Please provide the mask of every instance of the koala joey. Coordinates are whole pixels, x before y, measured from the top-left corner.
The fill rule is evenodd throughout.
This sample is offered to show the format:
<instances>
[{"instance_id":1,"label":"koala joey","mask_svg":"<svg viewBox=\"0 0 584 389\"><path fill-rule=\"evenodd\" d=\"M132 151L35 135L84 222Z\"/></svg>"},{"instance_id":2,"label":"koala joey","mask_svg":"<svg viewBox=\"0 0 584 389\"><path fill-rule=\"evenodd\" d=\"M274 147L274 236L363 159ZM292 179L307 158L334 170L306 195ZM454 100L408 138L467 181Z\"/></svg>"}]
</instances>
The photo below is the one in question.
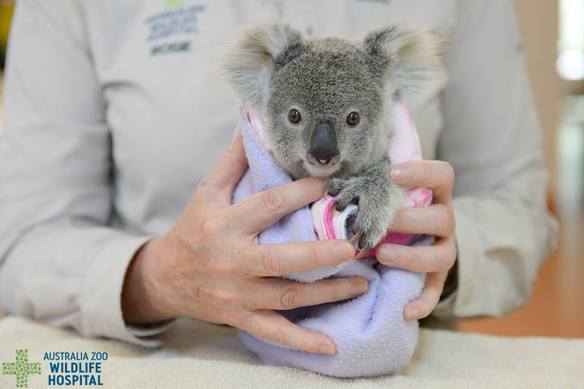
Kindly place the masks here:
<instances>
[{"instance_id":1,"label":"koala joey","mask_svg":"<svg viewBox=\"0 0 584 389\"><path fill-rule=\"evenodd\" d=\"M311 176L327 179L326 192L336 197L335 207L341 211L351 203L358 203L358 213L352 228L362 254L378 244L388 231L396 211L403 203L405 190L392 182L387 152L392 132L392 123L389 117L393 101L401 90L415 88L422 81L431 78L440 67L442 49L439 35L429 30L407 26L394 26L372 32L361 42L329 37L307 37L287 25L275 23L250 26L244 32L240 41L228 51L224 66L227 78L244 103L260 112L273 155L279 164L295 179Z\"/></svg>"}]
</instances>

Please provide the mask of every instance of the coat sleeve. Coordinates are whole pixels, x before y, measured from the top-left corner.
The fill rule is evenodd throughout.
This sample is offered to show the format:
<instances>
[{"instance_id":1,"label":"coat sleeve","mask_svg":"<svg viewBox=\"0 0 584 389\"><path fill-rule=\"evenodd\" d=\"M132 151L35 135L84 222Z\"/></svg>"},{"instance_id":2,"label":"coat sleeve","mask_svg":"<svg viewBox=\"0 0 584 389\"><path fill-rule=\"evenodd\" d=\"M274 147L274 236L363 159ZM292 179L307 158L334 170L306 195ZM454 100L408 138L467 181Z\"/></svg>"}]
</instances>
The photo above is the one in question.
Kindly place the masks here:
<instances>
[{"instance_id":1,"label":"coat sleeve","mask_svg":"<svg viewBox=\"0 0 584 389\"><path fill-rule=\"evenodd\" d=\"M5 87L5 130L0 139L0 307L5 313L27 316L52 325L72 327L85 336L101 336L115 338L151 347L157 342L135 336L156 333L130 328L124 324L121 308L121 293L126 270L134 254L150 237L124 232L107 226L112 214L112 184L111 141L105 118L105 106L100 85L95 74L83 26L83 16L77 1L50 2L37 0L22 0L17 3L10 40Z\"/></svg>"},{"instance_id":2,"label":"coat sleeve","mask_svg":"<svg viewBox=\"0 0 584 389\"><path fill-rule=\"evenodd\" d=\"M458 290L436 308L435 317L442 318L487 315L502 316L528 301L532 284L542 262L550 253L556 241L557 223L548 213L546 198L547 173L542 165L542 148L541 133L533 101L512 2L508 0L461 0L458 26L455 30L448 59L449 82L443 96L444 131L439 144L438 157L453 164L456 174L454 197L458 251Z\"/></svg>"}]
</instances>

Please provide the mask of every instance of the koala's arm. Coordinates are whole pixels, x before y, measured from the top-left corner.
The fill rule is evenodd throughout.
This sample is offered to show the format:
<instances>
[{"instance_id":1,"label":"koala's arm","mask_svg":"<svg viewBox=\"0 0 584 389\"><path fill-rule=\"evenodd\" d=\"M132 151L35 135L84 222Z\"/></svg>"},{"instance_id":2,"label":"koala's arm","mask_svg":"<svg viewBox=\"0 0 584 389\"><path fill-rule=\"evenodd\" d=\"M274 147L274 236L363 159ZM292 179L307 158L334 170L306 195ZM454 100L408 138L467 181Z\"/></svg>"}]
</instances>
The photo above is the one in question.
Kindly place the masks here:
<instances>
[{"instance_id":1,"label":"koala's arm","mask_svg":"<svg viewBox=\"0 0 584 389\"><path fill-rule=\"evenodd\" d=\"M353 227L353 235L362 234L358 244L361 250L366 251L374 247L383 239L392 223L396 212L403 204L405 199L405 190L392 181L390 175L390 163L385 159L370 166L358 175L345 178L335 178L328 181L326 189L328 194L337 196L335 206L338 210L344 210L353 200L358 200L359 208L357 217Z\"/></svg>"}]
</instances>

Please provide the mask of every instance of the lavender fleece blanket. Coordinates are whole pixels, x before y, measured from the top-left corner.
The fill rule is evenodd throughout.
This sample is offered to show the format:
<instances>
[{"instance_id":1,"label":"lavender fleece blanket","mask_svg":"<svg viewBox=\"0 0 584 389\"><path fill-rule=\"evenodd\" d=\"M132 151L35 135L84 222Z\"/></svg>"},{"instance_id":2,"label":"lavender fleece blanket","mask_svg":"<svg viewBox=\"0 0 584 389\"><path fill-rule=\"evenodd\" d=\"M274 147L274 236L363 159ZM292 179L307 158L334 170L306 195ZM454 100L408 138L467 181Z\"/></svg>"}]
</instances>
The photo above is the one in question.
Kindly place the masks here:
<instances>
[{"instance_id":1,"label":"lavender fleece blanket","mask_svg":"<svg viewBox=\"0 0 584 389\"><path fill-rule=\"evenodd\" d=\"M426 275L387 267L371 259L355 260L338 267L332 267L288 275L286 278L307 282L329 277L361 276L369 281L369 290L365 295L345 302L327 304L281 312L290 320L303 327L326 334L336 343L337 354L332 356L308 353L290 349L261 340L243 331L239 332L240 340L266 364L295 367L337 377L353 377L392 374L408 363L416 347L419 329L417 321L404 321L403 311L407 303L420 295ZM234 193L233 202L237 202L258 192L291 182L291 178L275 161L267 149L260 122L252 112L243 111L240 125L249 167ZM267 244L317 240L313 219L309 207L304 207L282 219L259 236L259 244ZM392 141L393 154L389 150L389 157L393 163L400 161L419 158L419 146L415 127L404 104L396 103L394 110L395 129ZM430 244L428 240L414 238L409 244Z\"/></svg>"}]
</instances>

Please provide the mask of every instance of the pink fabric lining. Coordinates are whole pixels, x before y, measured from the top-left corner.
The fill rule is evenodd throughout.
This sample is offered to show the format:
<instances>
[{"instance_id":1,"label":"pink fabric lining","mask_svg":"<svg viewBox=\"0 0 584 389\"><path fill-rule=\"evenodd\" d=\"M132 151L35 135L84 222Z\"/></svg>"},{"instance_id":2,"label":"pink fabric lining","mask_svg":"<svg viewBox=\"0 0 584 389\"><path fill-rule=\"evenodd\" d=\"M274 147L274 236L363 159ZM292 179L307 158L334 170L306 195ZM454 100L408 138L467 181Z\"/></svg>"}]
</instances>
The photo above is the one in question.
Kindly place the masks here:
<instances>
[{"instance_id":1,"label":"pink fabric lining","mask_svg":"<svg viewBox=\"0 0 584 389\"><path fill-rule=\"evenodd\" d=\"M325 201L322 214L320 215L318 207L314 207L312 214L315 224L321 218L324 228L325 237L321 236L317 231L317 235L321 240L326 239L337 239L340 235L335 230L334 225L343 226L342 228L347 228L346 221L339 221L335 218L346 218L350 215L346 213L340 213L334 209L335 197L329 197L319 201ZM409 208L428 207L432 202L432 191L428 188L415 188L408 190L406 195L405 208ZM407 245L412 243L416 236L415 234L393 232L389 232L385 238L379 244L389 243L394 244ZM375 256L375 248L366 253L362 258L370 258Z\"/></svg>"},{"instance_id":2,"label":"pink fabric lining","mask_svg":"<svg viewBox=\"0 0 584 389\"><path fill-rule=\"evenodd\" d=\"M324 209L324 213L323 217L326 237L326 239L336 239L335 231L333 225L333 208L335 200L334 196L327 199Z\"/></svg>"}]
</instances>

